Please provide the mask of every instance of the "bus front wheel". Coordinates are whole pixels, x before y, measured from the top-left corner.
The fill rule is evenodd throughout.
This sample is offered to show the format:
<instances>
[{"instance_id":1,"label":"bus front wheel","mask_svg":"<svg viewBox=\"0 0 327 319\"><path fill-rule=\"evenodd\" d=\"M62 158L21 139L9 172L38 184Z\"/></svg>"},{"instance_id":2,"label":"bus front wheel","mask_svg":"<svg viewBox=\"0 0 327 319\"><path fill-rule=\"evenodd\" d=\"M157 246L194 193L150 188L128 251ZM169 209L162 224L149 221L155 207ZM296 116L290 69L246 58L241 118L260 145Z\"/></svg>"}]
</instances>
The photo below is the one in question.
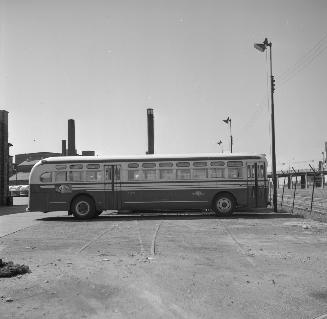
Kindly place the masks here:
<instances>
[{"instance_id":1,"label":"bus front wheel","mask_svg":"<svg viewBox=\"0 0 327 319\"><path fill-rule=\"evenodd\" d=\"M79 196L73 200L72 205L72 211L74 216L79 219L89 219L94 217L96 213L94 202L90 197L86 196Z\"/></svg>"},{"instance_id":2,"label":"bus front wheel","mask_svg":"<svg viewBox=\"0 0 327 319\"><path fill-rule=\"evenodd\" d=\"M232 215L233 212L235 207L235 203L234 199L231 195L226 193L227 194L221 194L216 196L213 202L213 209L216 214L220 216L227 216Z\"/></svg>"}]
</instances>

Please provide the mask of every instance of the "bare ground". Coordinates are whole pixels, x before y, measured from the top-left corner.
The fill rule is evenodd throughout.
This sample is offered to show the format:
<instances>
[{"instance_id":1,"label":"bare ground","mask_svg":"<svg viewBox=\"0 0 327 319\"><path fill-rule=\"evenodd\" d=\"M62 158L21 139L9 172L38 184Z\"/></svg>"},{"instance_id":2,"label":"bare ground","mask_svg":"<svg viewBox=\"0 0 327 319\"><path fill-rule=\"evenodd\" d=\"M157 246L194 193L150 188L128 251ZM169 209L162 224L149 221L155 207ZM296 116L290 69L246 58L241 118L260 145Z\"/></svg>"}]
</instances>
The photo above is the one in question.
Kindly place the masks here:
<instances>
[{"instance_id":1,"label":"bare ground","mask_svg":"<svg viewBox=\"0 0 327 319\"><path fill-rule=\"evenodd\" d=\"M268 211L258 214L243 213L230 218L220 218L210 215L166 216L113 216L105 215L93 221L77 221L68 216L52 217L42 216L40 223L12 234L0 238L0 258L29 266L32 273L12 278L0 278L0 318L266 318L315 318L327 312L326 254L325 249L327 241L327 224L303 219L287 214L272 214Z\"/></svg>"}]
</instances>

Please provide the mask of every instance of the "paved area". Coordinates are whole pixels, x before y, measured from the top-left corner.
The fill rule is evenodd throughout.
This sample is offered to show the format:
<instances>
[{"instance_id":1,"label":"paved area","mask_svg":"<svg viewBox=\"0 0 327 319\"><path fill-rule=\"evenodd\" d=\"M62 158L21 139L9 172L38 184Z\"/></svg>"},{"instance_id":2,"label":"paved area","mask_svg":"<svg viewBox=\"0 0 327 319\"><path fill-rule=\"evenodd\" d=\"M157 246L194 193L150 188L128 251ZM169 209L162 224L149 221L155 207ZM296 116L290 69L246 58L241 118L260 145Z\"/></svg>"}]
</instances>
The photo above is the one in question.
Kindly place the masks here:
<instances>
[{"instance_id":1,"label":"paved area","mask_svg":"<svg viewBox=\"0 0 327 319\"><path fill-rule=\"evenodd\" d=\"M326 262L327 224L286 214L274 214L266 211L259 214L242 213L230 218L217 218L212 215L109 216L105 214L92 221L78 221L62 212L38 215L29 214L32 225L0 238L0 258L29 266L32 273L12 278L0 278L0 318L176 318L315 318L327 313ZM13 217L13 214L0 217Z\"/></svg>"}]
</instances>

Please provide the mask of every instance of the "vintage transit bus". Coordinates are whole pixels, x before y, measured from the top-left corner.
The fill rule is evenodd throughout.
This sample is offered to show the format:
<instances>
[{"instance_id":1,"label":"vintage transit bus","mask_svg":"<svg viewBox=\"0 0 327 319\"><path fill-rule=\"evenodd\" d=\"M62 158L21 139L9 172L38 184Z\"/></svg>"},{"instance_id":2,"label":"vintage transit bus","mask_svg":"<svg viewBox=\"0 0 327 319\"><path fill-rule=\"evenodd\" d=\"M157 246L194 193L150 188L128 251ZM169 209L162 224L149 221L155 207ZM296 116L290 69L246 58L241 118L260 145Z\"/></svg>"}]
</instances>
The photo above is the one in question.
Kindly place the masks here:
<instances>
[{"instance_id":1,"label":"vintage transit bus","mask_svg":"<svg viewBox=\"0 0 327 319\"><path fill-rule=\"evenodd\" d=\"M189 154L187 155L155 155L111 157L89 157L85 156L61 157L52 157L44 159L35 164L30 175L30 184L29 211L67 211L77 218L86 219L95 217L105 210L127 211L134 212L159 211L183 211L211 209L218 214L225 215L231 214L236 207L266 207L268 203L267 161L264 155L220 154Z\"/></svg>"}]
</instances>

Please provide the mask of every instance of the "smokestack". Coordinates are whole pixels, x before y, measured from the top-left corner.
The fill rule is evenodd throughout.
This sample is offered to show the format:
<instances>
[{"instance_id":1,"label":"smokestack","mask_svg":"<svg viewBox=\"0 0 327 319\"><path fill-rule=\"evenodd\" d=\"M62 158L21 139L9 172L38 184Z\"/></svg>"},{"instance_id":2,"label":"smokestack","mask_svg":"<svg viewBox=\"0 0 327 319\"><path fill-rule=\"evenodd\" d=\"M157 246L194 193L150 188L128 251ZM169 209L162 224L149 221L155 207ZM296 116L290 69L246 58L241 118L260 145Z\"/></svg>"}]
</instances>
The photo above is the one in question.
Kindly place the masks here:
<instances>
[{"instance_id":1,"label":"smokestack","mask_svg":"<svg viewBox=\"0 0 327 319\"><path fill-rule=\"evenodd\" d=\"M66 144L66 140L62 140L62 156L66 156L67 154Z\"/></svg>"},{"instance_id":2,"label":"smokestack","mask_svg":"<svg viewBox=\"0 0 327 319\"><path fill-rule=\"evenodd\" d=\"M154 154L154 119L153 110L152 108L148 108L147 111L147 120L148 138L148 149L147 154Z\"/></svg>"},{"instance_id":3,"label":"smokestack","mask_svg":"<svg viewBox=\"0 0 327 319\"><path fill-rule=\"evenodd\" d=\"M75 142L75 124L73 119L69 119L68 122L68 156L74 156L76 155Z\"/></svg>"}]
</instances>

